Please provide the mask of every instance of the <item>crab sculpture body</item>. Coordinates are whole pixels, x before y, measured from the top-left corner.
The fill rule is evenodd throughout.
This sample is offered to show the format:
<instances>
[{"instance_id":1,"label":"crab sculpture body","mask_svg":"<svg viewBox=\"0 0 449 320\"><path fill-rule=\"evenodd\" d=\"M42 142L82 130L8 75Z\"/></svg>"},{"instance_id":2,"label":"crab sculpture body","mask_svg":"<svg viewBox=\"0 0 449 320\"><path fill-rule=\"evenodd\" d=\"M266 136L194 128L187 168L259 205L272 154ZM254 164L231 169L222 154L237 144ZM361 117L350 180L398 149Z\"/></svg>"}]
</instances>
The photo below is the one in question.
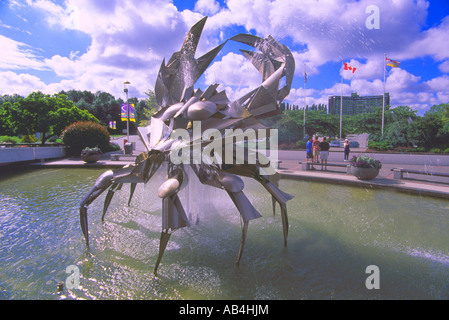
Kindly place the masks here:
<instances>
[{"instance_id":1,"label":"crab sculpture body","mask_svg":"<svg viewBox=\"0 0 449 320\"><path fill-rule=\"evenodd\" d=\"M224 140L226 130L230 129L267 128L258 120L280 113L279 104L289 93L292 81L295 64L290 50L270 36L262 38L248 34L240 34L229 39L199 58L195 58L196 48L207 16L195 24L190 30L180 51L173 54L167 64L163 60L155 85L155 94L159 109L152 117L149 126L137 128L139 135L147 150L136 157L135 163L116 170L109 170L100 175L91 189L80 203L80 224L88 248L89 242L87 208L98 196L107 190L101 219L103 220L114 193L122 188L123 184L130 184L129 205L136 187L140 183L146 184L165 161L167 165L167 180L159 187L157 195L162 199L162 229L158 256L154 270L155 275L172 231L191 225L177 192L188 183L187 173L196 175L201 183L224 190L232 200L240 214L242 221L242 235L237 258L237 265L241 258L248 228L249 221L261 217L260 213L251 203L243 192L244 183L241 177L250 177L259 182L272 197L274 215L276 202L280 205L284 239L284 245L287 245L288 223L286 202L293 197L278 188L279 182L279 174L264 174L263 167L272 166L264 154L258 154L258 161L254 163L245 160L223 164L215 162L192 162L175 163L170 160L170 154L179 147L180 141L172 137L174 132L179 129L192 130L192 122L198 121L201 125L201 131L190 137L186 144L204 150L212 140L205 141L200 137L207 129L214 129L221 133L220 139ZM241 50L262 75L263 80L260 86L235 101L229 101L224 91L217 92L217 84L210 85L205 91L194 89L194 85L225 44L229 40L246 44L258 50L254 52ZM225 148L227 140L223 145L223 153L229 150ZM190 166L192 170L187 171L185 166ZM286 83L280 88L281 80ZM230 157L236 158L235 151ZM190 157L196 156L192 152Z\"/></svg>"}]
</instances>

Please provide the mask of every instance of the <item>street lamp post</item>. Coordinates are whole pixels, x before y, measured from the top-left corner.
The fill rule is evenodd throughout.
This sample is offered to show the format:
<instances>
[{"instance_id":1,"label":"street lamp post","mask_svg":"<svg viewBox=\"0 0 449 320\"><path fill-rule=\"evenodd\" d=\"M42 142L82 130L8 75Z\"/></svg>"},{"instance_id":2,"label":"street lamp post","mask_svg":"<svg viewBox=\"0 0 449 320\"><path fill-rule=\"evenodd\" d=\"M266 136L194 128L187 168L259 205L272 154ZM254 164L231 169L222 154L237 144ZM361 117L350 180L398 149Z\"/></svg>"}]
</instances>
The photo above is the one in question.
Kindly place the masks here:
<instances>
[{"instance_id":1,"label":"street lamp post","mask_svg":"<svg viewBox=\"0 0 449 320\"><path fill-rule=\"evenodd\" d=\"M128 81L126 81L122 84L124 84L124 91L126 95L127 115L127 140L129 143L129 111L128 94L128 85L131 83Z\"/></svg>"},{"instance_id":2,"label":"street lamp post","mask_svg":"<svg viewBox=\"0 0 449 320\"><path fill-rule=\"evenodd\" d=\"M340 93L340 128L340 144L342 140L342 124L343 106L343 76L344 68L342 71L341 85L340 88L341 88ZM344 62L342 59L342 67L344 63Z\"/></svg>"}]
</instances>

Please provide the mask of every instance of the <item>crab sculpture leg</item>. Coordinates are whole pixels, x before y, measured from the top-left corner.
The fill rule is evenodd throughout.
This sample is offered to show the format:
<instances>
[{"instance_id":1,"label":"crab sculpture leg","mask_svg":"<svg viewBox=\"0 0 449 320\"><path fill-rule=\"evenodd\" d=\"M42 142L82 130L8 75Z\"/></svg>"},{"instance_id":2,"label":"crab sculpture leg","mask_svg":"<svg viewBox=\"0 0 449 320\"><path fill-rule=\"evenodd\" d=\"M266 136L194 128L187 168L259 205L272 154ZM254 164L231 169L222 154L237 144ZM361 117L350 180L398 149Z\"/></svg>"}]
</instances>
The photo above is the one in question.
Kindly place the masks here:
<instances>
[{"instance_id":1,"label":"crab sculpture leg","mask_svg":"<svg viewBox=\"0 0 449 320\"><path fill-rule=\"evenodd\" d=\"M157 275L157 270L171 235L174 230L185 227L190 225L188 218L177 194L183 185L184 173L181 167L169 165L168 172L168 179L158 188L158 195L162 200L162 230L160 240L159 253L154 270L154 274Z\"/></svg>"},{"instance_id":2,"label":"crab sculpture leg","mask_svg":"<svg viewBox=\"0 0 449 320\"><path fill-rule=\"evenodd\" d=\"M108 170L98 177L94 185L89 192L83 199L80 203L80 210L79 208L80 216L80 222L82 231L85 238L86 246L89 247L88 219L87 212L87 206L90 204L111 185L113 180L114 174L112 170Z\"/></svg>"},{"instance_id":3,"label":"crab sculpture leg","mask_svg":"<svg viewBox=\"0 0 449 320\"><path fill-rule=\"evenodd\" d=\"M244 186L243 180L238 176L221 170L217 167L203 164L201 165L192 166L193 171L197 176L202 184L213 186L225 190L228 195L238 210L243 221L242 234L236 264L239 265L242 255L243 249L245 244L249 221L261 217L261 215L258 211L252 204L243 192Z\"/></svg>"},{"instance_id":4,"label":"crab sculpture leg","mask_svg":"<svg viewBox=\"0 0 449 320\"><path fill-rule=\"evenodd\" d=\"M80 223L87 247L89 247L88 216L88 212L87 209L90 204L109 188L108 192L105 198L101 220L104 221L104 217L113 197L114 193L122 188L123 183L130 183L131 187L128 205L129 205L135 190L137 183L145 183L150 179L160 166L164 158L164 154L158 151L151 151L153 152L144 153L137 157L135 165L129 165L119 169L106 171L98 177L94 185L87 194L81 201L79 205Z\"/></svg>"},{"instance_id":5,"label":"crab sculpture leg","mask_svg":"<svg viewBox=\"0 0 449 320\"><path fill-rule=\"evenodd\" d=\"M226 165L222 168L227 172L236 174L236 175L248 177L253 179L262 185L271 196L273 209L273 216L275 213L275 206L276 202L280 204L281 214L284 239L284 246L287 246L288 231L289 227L286 202L294 197L278 188L279 187L279 174L270 175L262 174L260 168L270 166L270 162L263 154L257 153L258 164L252 164L246 163L243 165ZM261 159L265 165L259 164ZM249 160L245 157L245 161ZM248 153L244 154L248 156Z\"/></svg>"}]
</instances>

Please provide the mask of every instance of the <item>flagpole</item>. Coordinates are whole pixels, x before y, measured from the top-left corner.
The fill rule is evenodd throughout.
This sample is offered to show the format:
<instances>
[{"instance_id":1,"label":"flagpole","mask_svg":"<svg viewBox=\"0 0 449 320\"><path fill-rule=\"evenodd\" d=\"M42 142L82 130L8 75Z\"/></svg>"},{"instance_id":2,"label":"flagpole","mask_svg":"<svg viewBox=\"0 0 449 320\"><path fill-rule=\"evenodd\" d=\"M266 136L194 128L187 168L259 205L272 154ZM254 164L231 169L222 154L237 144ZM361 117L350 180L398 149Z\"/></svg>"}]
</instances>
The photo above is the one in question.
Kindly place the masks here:
<instances>
[{"instance_id":1,"label":"flagpole","mask_svg":"<svg viewBox=\"0 0 449 320\"><path fill-rule=\"evenodd\" d=\"M384 124L385 108L385 99L386 75L386 63L387 53L385 53L384 56L384 75L383 92L383 101L382 118L382 122L381 135L383 139L384 128Z\"/></svg>"},{"instance_id":2,"label":"flagpole","mask_svg":"<svg viewBox=\"0 0 449 320\"><path fill-rule=\"evenodd\" d=\"M304 120L303 127L303 132L305 138L306 132L306 98L306 76L307 78L306 69L306 63L304 63L304 93L303 91L304 97L304 113L303 122Z\"/></svg>"},{"instance_id":3,"label":"flagpole","mask_svg":"<svg viewBox=\"0 0 449 320\"><path fill-rule=\"evenodd\" d=\"M340 93L341 93L340 102L340 140L342 140L342 120L343 98L343 70L340 72L342 73ZM343 66L343 59L342 61L342 68Z\"/></svg>"}]
</instances>

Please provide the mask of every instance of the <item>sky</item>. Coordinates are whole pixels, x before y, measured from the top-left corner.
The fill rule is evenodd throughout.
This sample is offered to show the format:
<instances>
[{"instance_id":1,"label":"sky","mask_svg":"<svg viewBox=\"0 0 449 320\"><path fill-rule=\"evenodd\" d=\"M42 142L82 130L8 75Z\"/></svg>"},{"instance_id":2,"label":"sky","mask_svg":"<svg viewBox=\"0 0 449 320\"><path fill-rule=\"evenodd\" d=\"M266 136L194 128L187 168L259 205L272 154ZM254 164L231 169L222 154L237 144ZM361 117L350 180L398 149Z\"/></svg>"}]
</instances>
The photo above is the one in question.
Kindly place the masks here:
<instances>
[{"instance_id":1,"label":"sky","mask_svg":"<svg viewBox=\"0 0 449 320\"><path fill-rule=\"evenodd\" d=\"M123 81L130 81L129 97L145 98L147 90L152 90L163 59L168 60L173 53L179 50L190 27L203 17L208 16L197 51L198 57L236 34L248 33L262 37L270 35L290 48L295 60L296 67L292 88L285 102L304 107L304 96L307 104L327 104L330 95L349 95L355 91L360 95L382 95L384 90L390 93L392 107L407 105L422 115L434 105L449 102L449 0L196 0L0 0L0 94L18 94L24 96L38 90L48 94L71 90L104 91L124 100ZM242 44L230 41L194 86L202 89L213 83L218 83L232 101L261 84L261 76L240 52ZM399 67L385 67L385 53L388 58L401 62ZM357 69L354 73L343 68L344 62ZM308 76L308 82L304 82L304 71Z\"/></svg>"}]
</instances>

